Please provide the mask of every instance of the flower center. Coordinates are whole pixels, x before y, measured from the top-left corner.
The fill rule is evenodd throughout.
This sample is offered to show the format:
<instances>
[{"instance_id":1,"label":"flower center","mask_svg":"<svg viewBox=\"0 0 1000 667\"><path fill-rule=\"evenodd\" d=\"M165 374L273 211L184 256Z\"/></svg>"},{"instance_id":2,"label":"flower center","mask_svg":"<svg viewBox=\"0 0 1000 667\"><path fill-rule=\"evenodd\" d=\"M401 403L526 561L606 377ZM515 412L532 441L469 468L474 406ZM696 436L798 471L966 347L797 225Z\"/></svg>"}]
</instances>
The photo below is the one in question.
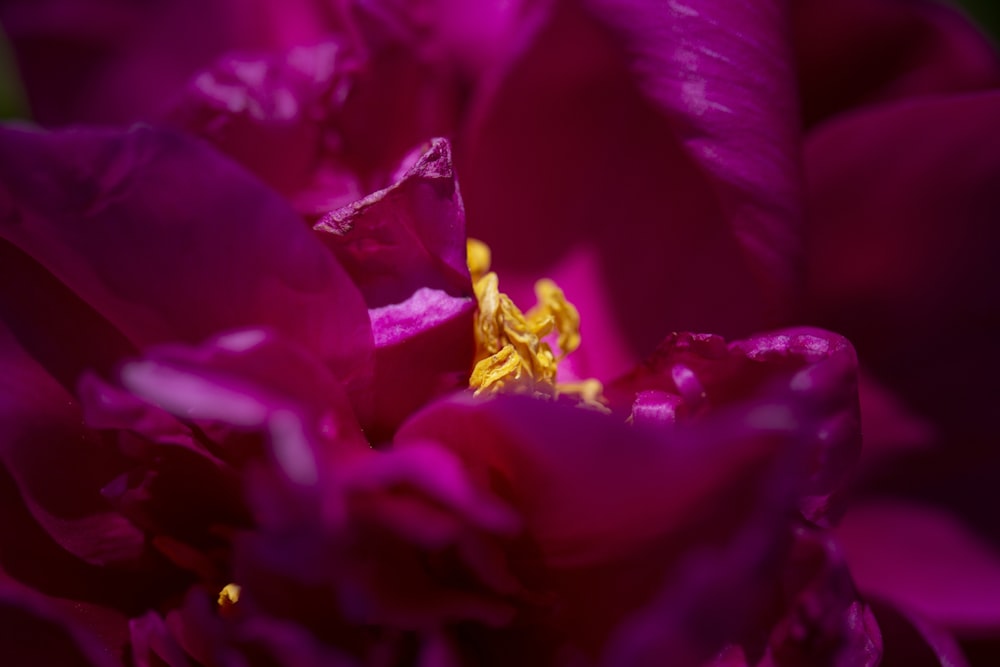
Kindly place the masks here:
<instances>
[{"instance_id":1,"label":"flower center","mask_svg":"<svg viewBox=\"0 0 1000 667\"><path fill-rule=\"evenodd\" d=\"M519 393L548 398L563 396L573 397L586 406L604 409L601 383L595 379L566 384L557 382L558 363L580 346L580 314L556 284L548 279L539 280L535 286L537 304L524 314L508 296L500 291L497 273L489 271L492 253L486 244L471 238L467 242L467 259L478 304L475 326L476 354L469 385L477 396L501 393ZM556 355L549 341L553 342L558 350Z\"/></svg>"}]
</instances>

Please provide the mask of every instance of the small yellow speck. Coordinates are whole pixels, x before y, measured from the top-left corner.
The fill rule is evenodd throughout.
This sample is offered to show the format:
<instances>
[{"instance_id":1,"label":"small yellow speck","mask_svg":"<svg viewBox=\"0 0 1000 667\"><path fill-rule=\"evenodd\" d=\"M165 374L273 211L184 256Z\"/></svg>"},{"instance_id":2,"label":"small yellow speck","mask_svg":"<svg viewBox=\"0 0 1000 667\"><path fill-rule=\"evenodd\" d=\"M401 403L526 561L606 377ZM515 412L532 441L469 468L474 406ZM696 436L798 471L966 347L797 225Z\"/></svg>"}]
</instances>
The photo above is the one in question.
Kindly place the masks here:
<instances>
[{"instance_id":1,"label":"small yellow speck","mask_svg":"<svg viewBox=\"0 0 1000 667\"><path fill-rule=\"evenodd\" d=\"M241 587L233 582L223 587L219 593L217 601L218 606L224 610L230 609L236 605L239 600L241 592Z\"/></svg>"}]
</instances>

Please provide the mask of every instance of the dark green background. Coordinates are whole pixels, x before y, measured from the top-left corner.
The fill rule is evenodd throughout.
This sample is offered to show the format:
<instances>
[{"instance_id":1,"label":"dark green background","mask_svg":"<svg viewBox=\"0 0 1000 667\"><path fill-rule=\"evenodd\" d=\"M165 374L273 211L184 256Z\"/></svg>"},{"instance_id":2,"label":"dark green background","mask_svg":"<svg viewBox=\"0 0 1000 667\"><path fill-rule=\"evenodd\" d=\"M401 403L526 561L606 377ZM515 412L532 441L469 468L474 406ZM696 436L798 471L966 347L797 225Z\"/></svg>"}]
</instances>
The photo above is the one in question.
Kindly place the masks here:
<instances>
[{"instance_id":1,"label":"dark green background","mask_svg":"<svg viewBox=\"0 0 1000 667\"><path fill-rule=\"evenodd\" d=\"M996 41L1000 36L1000 1L996 0L960 0L958 3L966 8L969 14L979 21L983 26L993 34Z\"/></svg>"},{"instance_id":2,"label":"dark green background","mask_svg":"<svg viewBox=\"0 0 1000 667\"><path fill-rule=\"evenodd\" d=\"M0 34L0 118L27 117L27 107L23 98L23 94L15 76L11 63L9 51L1 33ZM994 41L1000 44L1000 0L953 0L962 7L989 32L993 35ZM828 0L834 3L838 0Z\"/></svg>"}]
</instances>

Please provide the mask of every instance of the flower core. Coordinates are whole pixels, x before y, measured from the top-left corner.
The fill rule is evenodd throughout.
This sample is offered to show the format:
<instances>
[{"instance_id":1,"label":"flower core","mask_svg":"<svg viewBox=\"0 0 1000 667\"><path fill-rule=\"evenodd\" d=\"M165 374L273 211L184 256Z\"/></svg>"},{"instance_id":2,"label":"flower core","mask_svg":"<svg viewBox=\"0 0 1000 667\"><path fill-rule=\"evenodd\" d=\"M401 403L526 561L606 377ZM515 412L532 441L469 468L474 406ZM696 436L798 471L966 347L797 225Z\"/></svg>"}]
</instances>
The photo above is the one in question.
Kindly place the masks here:
<instances>
[{"instance_id":1,"label":"flower core","mask_svg":"<svg viewBox=\"0 0 1000 667\"><path fill-rule=\"evenodd\" d=\"M490 271L491 251L487 245L475 239L467 239L467 259L478 304L475 326L476 354L469 385L477 396L501 393L519 393L552 398L569 394L590 407L603 408L601 383L595 379L563 384L557 382L558 363L580 346L580 319L578 310L567 301L562 290L550 279L541 279L535 285L537 304L524 314L508 296L500 291L497 273ZM553 339L559 354L554 352L547 338Z\"/></svg>"}]
</instances>

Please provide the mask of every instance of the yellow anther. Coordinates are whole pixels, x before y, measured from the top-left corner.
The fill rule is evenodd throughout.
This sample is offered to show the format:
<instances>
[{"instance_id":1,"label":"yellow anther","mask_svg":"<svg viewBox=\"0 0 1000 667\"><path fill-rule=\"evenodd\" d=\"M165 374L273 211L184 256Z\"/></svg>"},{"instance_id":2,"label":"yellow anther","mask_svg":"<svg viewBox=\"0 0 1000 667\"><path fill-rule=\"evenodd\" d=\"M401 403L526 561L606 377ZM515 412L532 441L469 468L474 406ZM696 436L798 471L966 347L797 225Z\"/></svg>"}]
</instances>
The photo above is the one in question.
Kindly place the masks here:
<instances>
[{"instance_id":1,"label":"yellow anther","mask_svg":"<svg viewBox=\"0 0 1000 667\"><path fill-rule=\"evenodd\" d=\"M226 611L231 610L239 600L241 592L241 587L233 582L223 587L219 593L217 603L221 610Z\"/></svg>"},{"instance_id":2,"label":"yellow anther","mask_svg":"<svg viewBox=\"0 0 1000 667\"><path fill-rule=\"evenodd\" d=\"M535 387L534 378L526 369L520 356L512 345L506 345L498 352L481 360L475 365L470 380L470 386L476 388L476 394L505 392L510 393L522 393L533 392Z\"/></svg>"},{"instance_id":3,"label":"yellow anther","mask_svg":"<svg viewBox=\"0 0 1000 667\"><path fill-rule=\"evenodd\" d=\"M588 380L570 385L557 384L557 363L580 345L580 318L577 309L567 301L562 290L551 280L539 280L535 287L538 303L525 315L506 294L500 292L497 274L489 271L491 253L487 245L470 238L467 245L467 259L479 308L475 322L476 358L469 384L476 394L521 393L545 397L564 395L575 397L582 404L603 409L602 388L598 380ZM556 355L546 340L552 333L561 354Z\"/></svg>"},{"instance_id":4,"label":"yellow anther","mask_svg":"<svg viewBox=\"0 0 1000 667\"><path fill-rule=\"evenodd\" d=\"M469 238L467 241L467 262L472 278L473 285L484 275L489 271L491 260L491 252L489 247L484 243L476 239Z\"/></svg>"},{"instance_id":5,"label":"yellow anther","mask_svg":"<svg viewBox=\"0 0 1000 667\"><path fill-rule=\"evenodd\" d=\"M580 318L578 310L572 304L567 301L563 292L554 282L548 279L542 279L535 284L535 291L538 304L525 314L529 321L551 320L555 329L558 333L558 346L561 351L560 360L578 348L580 343Z\"/></svg>"},{"instance_id":6,"label":"yellow anther","mask_svg":"<svg viewBox=\"0 0 1000 667\"><path fill-rule=\"evenodd\" d=\"M611 412L606 406L603 397L603 385L598 379L590 378L579 382L559 383L557 386L558 394L564 396L570 396L576 398L580 407L585 407L598 410L604 412Z\"/></svg>"}]
</instances>

